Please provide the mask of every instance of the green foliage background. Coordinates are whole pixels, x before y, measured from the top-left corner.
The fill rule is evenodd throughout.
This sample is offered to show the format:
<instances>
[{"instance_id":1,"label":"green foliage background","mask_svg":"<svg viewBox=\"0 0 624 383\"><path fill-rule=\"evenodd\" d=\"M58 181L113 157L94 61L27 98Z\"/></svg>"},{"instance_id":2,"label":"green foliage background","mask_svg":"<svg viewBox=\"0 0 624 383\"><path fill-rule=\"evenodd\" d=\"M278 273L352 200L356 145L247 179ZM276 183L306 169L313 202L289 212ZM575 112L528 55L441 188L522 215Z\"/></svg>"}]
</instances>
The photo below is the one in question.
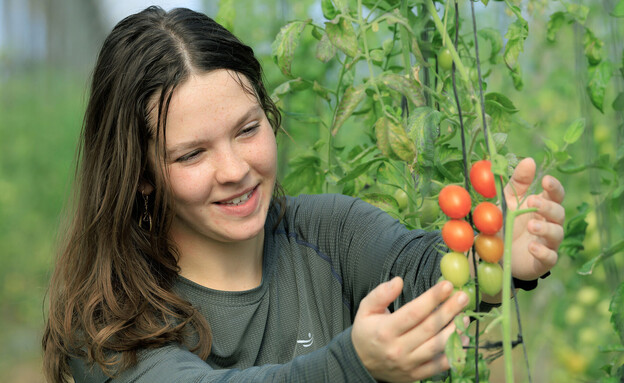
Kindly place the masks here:
<instances>
[{"instance_id":1,"label":"green foliage background","mask_svg":"<svg viewBox=\"0 0 624 383\"><path fill-rule=\"evenodd\" d=\"M585 119L586 127L580 140L567 148L573 165L595 163L601 156L611 171L595 168L575 173L550 171L563 182L567 192L564 204L567 214L569 238L576 240L577 253L562 254L552 276L541 282L538 291L519 293L524 333L534 382L596 381L607 376L604 366L623 364L623 353L608 305L621 282L622 250L595 266L592 275L579 275L578 270L586 263L622 240L623 196L610 197L622 178L622 163L624 140L623 100L615 101L623 88L622 72L616 70L606 89L603 113L592 107L585 90L587 65L583 55L583 35L575 25L562 25L554 43L548 41L547 23L551 14L562 7L562 3L532 0L518 3L529 23L530 32L519 58L524 86L518 91L503 65L495 66L487 80L488 90L506 95L518 110L508 131L507 148L519 156L533 156L540 164L546 160L554 142L561 147L566 128L580 117ZM44 297L51 268L63 209L67 203L73 172L74 151L84 109L88 72L41 63L16 67L3 64L10 62L9 54L0 52L0 345L0 381L23 382L40 382L40 340L45 309ZM235 2L221 1L221 9L206 1L206 8L256 50L265 68L267 84L271 91L287 80L271 57L271 45L281 27L291 20L308 20L321 26L324 21L320 0L240 0ZM313 148L327 150L328 128L319 122L332 120L324 101L310 89L281 96L280 105L286 112L283 126L285 134L279 136L280 180L289 180L298 161L316 161ZM604 51L616 68L623 67L622 51L623 19L609 16L617 4L614 0L590 3L587 24L604 43ZM294 77L316 79L323 84L335 84L340 68L335 61L324 63L315 59L318 40L305 27L293 57L291 71ZM361 132L370 128L370 122L357 115L347 120L333 140L333 146L344 147L343 154L372 139ZM511 20L503 2L490 1L487 7L478 7L478 28L490 27L505 33ZM341 186L325 181L324 174L312 172L300 192L341 192ZM499 381L500 358L492 364L491 382ZM518 353L518 382L526 378L521 366L522 355ZM376 46L382 43L372 34L369 41ZM494 332L488 335L497 340L500 335ZM366 73L366 68L358 68L356 73ZM486 58L489 47L483 47Z\"/></svg>"}]
</instances>

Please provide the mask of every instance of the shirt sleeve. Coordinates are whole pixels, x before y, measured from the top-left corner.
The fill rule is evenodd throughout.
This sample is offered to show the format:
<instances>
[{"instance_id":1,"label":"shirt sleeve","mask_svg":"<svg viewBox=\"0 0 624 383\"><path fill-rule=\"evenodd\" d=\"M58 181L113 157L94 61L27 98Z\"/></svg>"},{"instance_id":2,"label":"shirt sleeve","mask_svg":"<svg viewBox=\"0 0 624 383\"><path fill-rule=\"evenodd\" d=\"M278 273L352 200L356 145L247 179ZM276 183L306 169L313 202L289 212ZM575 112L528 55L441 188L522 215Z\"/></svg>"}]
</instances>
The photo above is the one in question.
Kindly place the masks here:
<instances>
[{"instance_id":1,"label":"shirt sleeve","mask_svg":"<svg viewBox=\"0 0 624 383\"><path fill-rule=\"evenodd\" d=\"M141 352L138 364L112 378L104 375L98 366L90 366L80 359L71 359L70 364L75 383L152 383L191 382L197 383L254 382L324 381L341 382L375 382L361 362L351 342L351 327L336 337L326 346L308 354L297 357L285 364L256 366L244 369L214 369L190 351L176 344L172 344L156 349Z\"/></svg>"},{"instance_id":2,"label":"shirt sleeve","mask_svg":"<svg viewBox=\"0 0 624 383\"><path fill-rule=\"evenodd\" d=\"M321 195L308 199L306 209L314 211L308 218L308 224L316 228L319 244L339 264L344 284L344 294L350 299L354 316L362 299L377 285L396 276L401 276L405 280L403 292L391 308L398 307L420 295L435 284L440 275L439 264L441 257L447 252L439 231L409 230L399 221L380 209L360 199L341 195Z\"/></svg>"}]
</instances>

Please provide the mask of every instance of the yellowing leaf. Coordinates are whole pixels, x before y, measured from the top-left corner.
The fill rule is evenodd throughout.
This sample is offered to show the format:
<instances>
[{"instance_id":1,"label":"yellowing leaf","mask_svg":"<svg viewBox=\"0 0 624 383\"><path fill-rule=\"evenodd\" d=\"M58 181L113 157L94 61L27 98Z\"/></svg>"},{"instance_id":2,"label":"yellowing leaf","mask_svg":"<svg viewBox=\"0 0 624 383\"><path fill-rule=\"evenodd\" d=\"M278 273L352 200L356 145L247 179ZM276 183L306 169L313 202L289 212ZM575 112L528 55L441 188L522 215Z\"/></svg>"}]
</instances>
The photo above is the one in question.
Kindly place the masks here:
<instances>
[{"instance_id":1,"label":"yellowing leaf","mask_svg":"<svg viewBox=\"0 0 624 383\"><path fill-rule=\"evenodd\" d=\"M356 34L351 22L341 17L337 23L331 22L326 22L326 32L330 40L335 46L346 54L351 57L355 57L358 52L358 48Z\"/></svg>"},{"instance_id":2,"label":"yellowing leaf","mask_svg":"<svg viewBox=\"0 0 624 383\"><path fill-rule=\"evenodd\" d=\"M332 134L335 135L340 127L341 127L347 118L351 116L359 104L366 95L365 91L367 87L366 84L361 84L354 87L348 87L339 103L333 125Z\"/></svg>"},{"instance_id":3,"label":"yellowing leaf","mask_svg":"<svg viewBox=\"0 0 624 383\"><path fill-rule=\"evenodd\" d=\"M281 28L272 45L272 56L283 74L289 77L292 77L291 66L295 50L299 43L301 33L310 20L303 21L294 21L287 24Z\"/></svg>"}]
</instances>

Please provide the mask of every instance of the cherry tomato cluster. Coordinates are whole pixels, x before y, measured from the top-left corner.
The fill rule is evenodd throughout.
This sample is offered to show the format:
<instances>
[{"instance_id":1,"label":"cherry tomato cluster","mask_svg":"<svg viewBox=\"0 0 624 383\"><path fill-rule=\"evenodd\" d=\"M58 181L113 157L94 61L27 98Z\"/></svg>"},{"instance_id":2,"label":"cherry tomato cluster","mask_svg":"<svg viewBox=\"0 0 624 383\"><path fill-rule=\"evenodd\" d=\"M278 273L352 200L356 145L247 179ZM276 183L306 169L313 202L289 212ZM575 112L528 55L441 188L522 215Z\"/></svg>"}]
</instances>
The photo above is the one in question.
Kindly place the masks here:
<instances>
[{"instance_id":1,"label":"cherry tomato cluster","mask_svg":"<svg viewBox=\"0 0 624 383\"><path fill-rule=\"evenodd\" d=\"M504 244L498 233L503 225L503 218L501 210L493 203L486 201L478 203L473 212L473 223L479 234L475 237L472 227L465 219L472 207L472 200L467 190L461 186L453 185L448 185L441 190L438 200L441 210L450 218L444 225L442 229L442 236L445 243L451 251L442 258L440 266L443 277L453 283L456 288L466 291L473 302L474 298L474 284L467 284L470 280L470 266L467 258L463 253L467 252L474 245L477 253L481 259L478 266L479 287L481 291L489 295L495 295L502 289L502 269L499 263L504 251ZM486 160L481 160L472 165L469 176L471 184L475 191L485 198L493 198L497 194L490 161Z\"/></svg>"}]
</instances>

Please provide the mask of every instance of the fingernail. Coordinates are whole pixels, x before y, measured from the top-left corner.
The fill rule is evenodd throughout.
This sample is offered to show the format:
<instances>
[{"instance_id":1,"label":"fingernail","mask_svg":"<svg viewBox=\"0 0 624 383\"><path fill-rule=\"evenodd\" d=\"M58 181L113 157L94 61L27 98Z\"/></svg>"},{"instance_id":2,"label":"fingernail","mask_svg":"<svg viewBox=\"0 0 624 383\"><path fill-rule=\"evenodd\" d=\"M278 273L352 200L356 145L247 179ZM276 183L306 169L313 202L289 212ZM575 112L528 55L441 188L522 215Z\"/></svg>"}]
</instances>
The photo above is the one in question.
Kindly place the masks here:
<instances>
[{"instance_id":1,"label":"fingernail","mask_svg":"<svg viewBox=\"0 0 624 383\"><path fill-rule=\"evenodd\" d=\"M533 224L533 227L534 231L538 231L537 232L541 231L542 227L542 224L538 222L537 222Z\"/></svg>"},{"instance_id":2,"label":"fingernail","mask_svg":"<svg viewBox=\"0 0 624 383\"><path fill-rule=\"evenodd\" d=\"M536 208L540 208L542 206L542 202L541 200L536 198L533 202L534 207Z\"/></svg>"},{"instance_id":3,"label":"fingernail","mask_svg":"<svg viewBox=\"0 0 624 383\"><path fill-rule=\"evenodd\" d=\"M447 281L442 281L442 287L441 285L442 291L443 293L447 293L451 291L453 288L453 286L451 282Z\"/></svg>"},{"instance_id":4,"label":"fingernail","mask_svg":"<svg viewBox=\"0 0 624 383\"><path fill-rule=\"evenodd\" d=\"M464 327L468 327L470 323L470 320L468 316L465 316L463 319Z\"/></svg>"},{"instance_id":5,"label":"fingernail","mask_svg":"<svg viewBox=\"0 0 624 383\"><path fill-rule=\"evenodd\" d=\"M469 345L470 340L471 339L466 336L463 336L459 339L461 339L462 346L466 347L467 346Z\"/></svg>"},{"instance_id":6,"label":"fingernail","mask_svg":"<svg viewBox=\"0 0 624 383\"><path fill-rule=\"evenodd\" d=\"M459 304L464 305L468 303L469 298L467 294L463 292L459 292L458 295L457 300Z\"/></svg>"}]
</instances>

